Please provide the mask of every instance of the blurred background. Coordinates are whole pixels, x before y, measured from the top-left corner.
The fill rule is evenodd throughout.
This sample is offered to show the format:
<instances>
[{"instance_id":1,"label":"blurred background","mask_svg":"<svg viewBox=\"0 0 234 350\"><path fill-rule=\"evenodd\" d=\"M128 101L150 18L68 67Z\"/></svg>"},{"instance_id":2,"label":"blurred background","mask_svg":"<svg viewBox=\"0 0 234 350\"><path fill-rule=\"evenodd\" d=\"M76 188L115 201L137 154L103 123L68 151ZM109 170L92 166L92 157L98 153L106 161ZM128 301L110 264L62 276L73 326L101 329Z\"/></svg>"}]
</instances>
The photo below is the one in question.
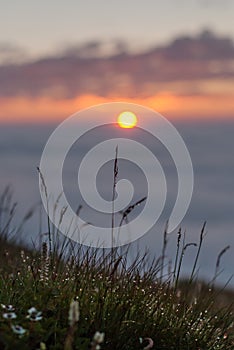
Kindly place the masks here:
<instances>
[{"instance_id":1,"label":"blurred background","mask_svg":"<svg viewBox=\"0 0 234 350\"><path fill-rule=\"evenodd\" d=\"M233 272L234 222L234 164L233 160L234 140L234 28L233 23L234 3L230 0L200 0L128 1L66 1L35 2L24 0L17 3L0 1L0 192L8 185L12 186L14 198L18 203L17 216L21 216L40 201L37 169L43 148L50 134L60 122L76 111L100 103L119 101L131 102L150 107L164 115L177 129L183 138L191 155L195 176L194 193L190 208L181 226L187 231L187 241L198 241L203 222L207 220L207 232L200 263L200 276L210 280L215 269L216 256L226 246L230 244L230 248L222 259L223 272L218 279L223 284ZM160 254L162 243L162 230L169 213L165 210L158 225L138 242L143 250L147 246L152 255ZM25 230L23 239L29 243L36 234L35 225L39 219L35 216ZM169 187L173 193L175 173L169 167L167 171ZM175 236L169 242L169 255L175 251ZM188 270L192 263L193 251L185 257ZM70 169L75 157L68 163L71 174L77 167ZM134 175L135 168L127 172L130 177ZM166 159L162 151L162 162ZM83 199L76 197L77 203ZM72 178L68 176L69 185ZM86 211L87 218L91 212Z\"/></svg>"}]
</instances>

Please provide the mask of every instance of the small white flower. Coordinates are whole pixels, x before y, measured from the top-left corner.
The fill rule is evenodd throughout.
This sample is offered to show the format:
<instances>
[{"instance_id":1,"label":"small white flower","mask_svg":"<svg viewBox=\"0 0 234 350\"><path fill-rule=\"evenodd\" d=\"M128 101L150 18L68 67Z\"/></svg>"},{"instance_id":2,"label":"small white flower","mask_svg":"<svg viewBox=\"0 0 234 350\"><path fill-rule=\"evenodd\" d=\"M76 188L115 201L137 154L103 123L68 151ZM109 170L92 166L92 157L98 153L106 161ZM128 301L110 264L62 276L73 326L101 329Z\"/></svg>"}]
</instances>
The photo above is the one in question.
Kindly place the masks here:
<instances>
[{"instance_id":1,"label":"small white flower","mask_svg":"<svg viewBox=\"0 0 234 350\"><path fill-rule=\"evenodd\" d=\"M22 335L26 333L26 330L22 327L18 325L11 325L11 327L14 333L22 336Z\"/></svg>"},{"instance_id":2,"label":"small white flower","mask_svg":"<svg viewBox=\"0 0 234 350\"><path fill-rule=\"evenodd\" d=\"M80 316L79 305L78 301L74 300L72 300L70 304L69 313L68 318L69 324L71 327L74 326L75 323L79 321Z\"/></svg>"},{"instance_id":3,"label":"small white flower","mask_svg":"<svg viewBox=\"0 0 234 350\"><path fill-rule=\"evenodd\" d=\"M5 311L10 312L14 312L15 311L15 307L14 309L13 305L9 305L11 304L7 305L1 304L1 306Z\"/></svg>"},{"instance_id":4,"label":"small white flower","mask_svg":"<svg viewBox=\"0 0 234 350\"><path fill-rule=\"evenodd\" d=\"M42 312L39 312L35 307L31 307L28 311L28 314L27 319L28 317L30 321L32 321L36 322L42 320Z\"/></svg>"},{"instance_id":5,"label":"small white flower","mask_svg":"<svg viewBox=\"0 0 234 350\"><path fill-rule=\"evenodd\" d=\"M17 318L17 316L14 312L11 312L7 313L3 313L3 318L8 319L13 319Z\"/></svg>"},{"instance_id":6,"label":"small white flower","mask_svg":"<svg viewBox=\"0 0 234 350\"><path fill-rule=\"evenodd\" d=\"M102 333L97 331L94 336L93 339L93 341L97 343L98 344L99 344L103 343L105 335L105 333Z\"/></svg>"},{"instance_id":7,"label":"small white flower","mask_svg":"<svg viewBox=\"0 0 234 350\"><path fill-rule=\"evenodd\" d=\"M32 307L29 309L28 310L29 315L36 313L37 313L37 309L34 307Z\"/></svg>"}]
</instances>

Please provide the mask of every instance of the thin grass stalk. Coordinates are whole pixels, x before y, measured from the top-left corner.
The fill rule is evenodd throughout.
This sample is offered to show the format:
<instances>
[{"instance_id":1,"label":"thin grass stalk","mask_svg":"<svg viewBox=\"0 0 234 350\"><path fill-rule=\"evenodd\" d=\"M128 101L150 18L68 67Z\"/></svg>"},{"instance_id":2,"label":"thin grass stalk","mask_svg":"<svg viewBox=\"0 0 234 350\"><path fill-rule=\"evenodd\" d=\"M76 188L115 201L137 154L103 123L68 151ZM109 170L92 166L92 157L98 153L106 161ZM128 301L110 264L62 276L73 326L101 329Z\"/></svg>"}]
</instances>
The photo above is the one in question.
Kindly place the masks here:
<instances>
[{"instance_id":1,"label":"thin grass stalk","mask_svg":"<svg viewBox=\"0 0 234 350\"><path fill-rule=\"evenodd\" d=\"M230 247L229 245L227 246L226 247L222 249L218 255L216 262L215 269L214 278L212 280L212 287L214 287L215 280L217 279L220 265L220 262L222 257L227 251L228 249L229 251Z\"/></svg>"},{"instance_id":2,"label":"thin grass stalk","mask_svg":"<svg viewBox=\"0 0 234 350\"><path fill-rule=\"evenodd\" d=\"M200 234L200 238L198 247L197 252L193 266L189 281L189 284L191 284L193 280L195 271L197 266L198 260L199 258L202 245L205 233L206 221L205 221L202 227L201 233Z\"/></svg>"},{"instance_id":3,"label":"thin grass stalk","mask_svg":"<svg viewBox=\"0 0 234 350\"><path fill-rule=\"evenodd\" d=\"M122 217L119 225L119 232L120 234L120 229L125 219L127 223L128 222L127 219L128 216L133 210L147 199L147 196L146 196L142 198L133 204L129 206L128 207L125 211L121 212L122 213Z\"/></svg>"},{"instance_id":4,"label":"thin grass stalk","mask_svg":"<svg viewBox=\"0 0 234 350\"><path fill-rule=\"evenodd\" d=\"M177 274L175 282L175 286L174 289L176 290L178 285L179 279L181 273L181 269L184 256L185 252L188 247L192 246L196 247L198 245L195 243L189 243L185 244L185 233L184 231L183 243L182 250L179 261L178 267Z\"/></svg>"},{"instance_id":5,"label":"thin grass stalk","mask_svg":"<svg viewBox=\"0 0 234 350\"><path fill-rule=\"evenodd\" d=\"M162 255L161 258L161 267L160 278L160 282L162 283L164 267L165 259L167 244L168 240L167 239L168 221L167 220L166 225L164 230L163 239Z\"/></svg>"},{"instance_id":6,"label":"thin grass stalk","mask_svg":"<svg viewBox=\"0 0 234 350\"><path fill-rule=\"evenodd\" d=\"M174 266L173 273L173 284L174 284L176 276L176 272L178 261L179 253L180 249L180 245L182 233L180 232L182 232L181 228L179 228L177 236L177 245L176 254Z\"/></svg>"},{"instance_id":7,"label":"thin grass stalk","mask_svg":"<svg viewBox=\"0 0 234 350\"><path fill-rule=\"evenodd\" d=\"M49 214L49 200L48 196L47 187L42 173L41 172L39 167L37 167L37 168L39 175L41 181L42 187L44 190L46 198L47 212L47 222L48 230L49 244L49 248L50 256L52 253L52 245L51 228Z\"/></svg>"},{"instance_id":8,"label":"thin grass stalk","mask_svg":"<svg viewBox=\"0 0 234 350\"><path fill-rule=\"evenodd\" d=\"M117 144L115 151L115 156L113 174L113 180L112 197L112 213L111 230L111 247L113 250L114 242L114 237L115 217L114 203L116 191L116 187L118 174L118 146Z\"/></svg>"}]
</instances>

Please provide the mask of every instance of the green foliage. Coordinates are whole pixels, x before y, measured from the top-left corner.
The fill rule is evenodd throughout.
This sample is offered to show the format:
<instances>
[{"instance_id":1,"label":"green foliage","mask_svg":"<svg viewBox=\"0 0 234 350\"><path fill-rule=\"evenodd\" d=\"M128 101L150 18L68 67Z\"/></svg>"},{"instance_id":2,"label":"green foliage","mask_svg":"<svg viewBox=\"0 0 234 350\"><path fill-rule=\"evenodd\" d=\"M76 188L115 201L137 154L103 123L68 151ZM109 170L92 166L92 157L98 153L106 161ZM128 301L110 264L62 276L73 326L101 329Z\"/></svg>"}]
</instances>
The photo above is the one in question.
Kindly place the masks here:
<instances>
[{"instance_id":1,"label":"green foliage","mask_svg":"<svg viewBox=\"0 0 234 350\"><path fill-rule=\"evenodd\" d=\"M114 249L107 253L96 249L73 246L67 239L61 249L55 241L44 242L38 251L33 252L9 242L5 234L0 235L0 257L1 265L0 288L0 323L0 349L19 349L84 350L88 349L127 350L148 349L150 337L154 343L152 349L159 350L230 350L234 348L234 338L232 326L234 319L230 307L217 305L217 289L200 283L194 279L198 257L196 258L190 279L184 284L179 278L184 255L189 245L181 240L181 232L178 233L178 241L176 257L173 271L165 277L165 255L167 240L167 234L165 229L163 240L163 256L149 264L147 254L138 257L129 264L128 248L120 253L118 249ZM105 332L104 342L97 343L94 336L96 332ZM3 316L11 312L9 304L13 306L17 319L8 319ZM24 334L16 334L13 327L18 325L25 330ZM204 227L200 237L201 244L204 234ZM29 311L33 306L37 310Z\"/></svg>"}]
</instances>

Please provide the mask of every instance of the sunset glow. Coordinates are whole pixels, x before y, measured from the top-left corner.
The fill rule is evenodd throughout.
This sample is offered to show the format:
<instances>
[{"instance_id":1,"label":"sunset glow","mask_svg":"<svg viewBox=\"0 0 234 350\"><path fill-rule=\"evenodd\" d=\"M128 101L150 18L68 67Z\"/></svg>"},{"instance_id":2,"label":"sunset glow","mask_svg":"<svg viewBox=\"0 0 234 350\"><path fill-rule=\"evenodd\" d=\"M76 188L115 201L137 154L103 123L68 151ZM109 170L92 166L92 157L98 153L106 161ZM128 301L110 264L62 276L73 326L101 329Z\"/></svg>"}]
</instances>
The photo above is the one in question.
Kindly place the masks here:
<instances>
[{"instance_id":1,"label":"sunset glow","mask_svg":"<svg viewBox=\"0 0 234 350\"><path fill-rule=\"evenodd\" d=\"M127 102L146 106L162 114L167 118L174 120L204 120L233 119L234 102L233 95L229 94L212 94L200 96L191 95L183 96L174 95L165 91L156 95L142 98L127 98L123 96L117 97L113 95L107 97L94 95L83 95L75 97L72 99L62 99L56 100L50 97L38 97L34 98L30 97L10 97L0 98L1 109L0 112L0 123L28 122L33 123L59 122L65 119L74 113L85 108L104 103L117 102L120 100Z\"/></svg>"}]
</instances>

